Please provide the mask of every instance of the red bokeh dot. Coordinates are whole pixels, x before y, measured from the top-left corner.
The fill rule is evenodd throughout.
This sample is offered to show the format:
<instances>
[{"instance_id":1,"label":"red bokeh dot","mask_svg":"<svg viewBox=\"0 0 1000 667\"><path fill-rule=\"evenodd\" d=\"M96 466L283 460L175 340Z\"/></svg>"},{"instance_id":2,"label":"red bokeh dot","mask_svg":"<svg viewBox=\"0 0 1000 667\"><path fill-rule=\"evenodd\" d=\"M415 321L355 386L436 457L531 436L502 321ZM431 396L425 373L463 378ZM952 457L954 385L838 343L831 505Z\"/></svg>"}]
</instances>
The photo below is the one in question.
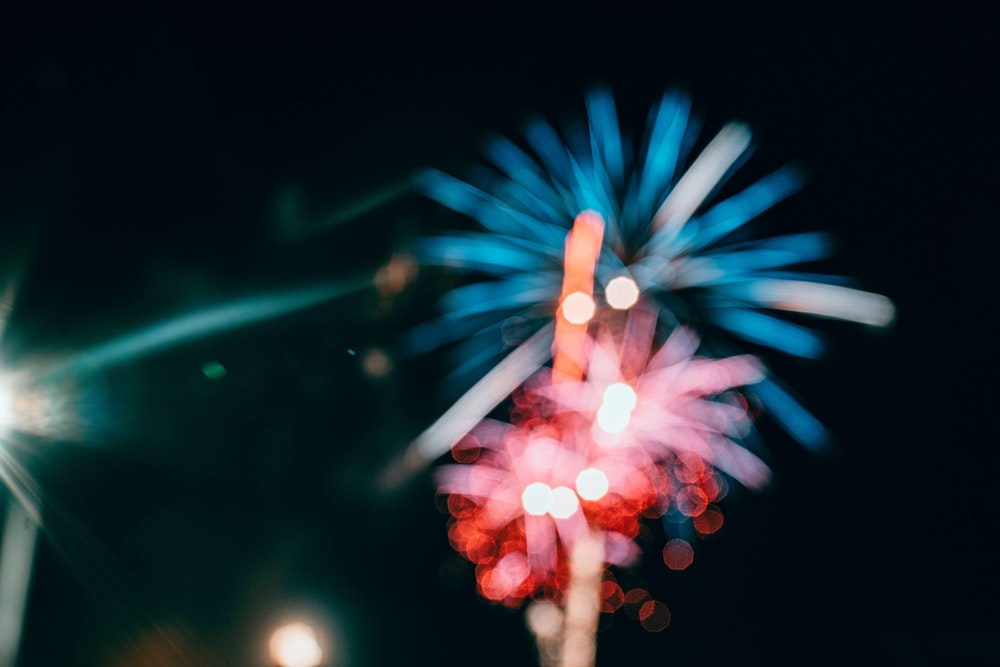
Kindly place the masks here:
<instances>
[{"instance_id":1,"label":"red bokeh dot","mask_svg":"<svg viewBox=\"0 0 1000 667\"><path fill-rule=\"evenodd\" d=\"M640 588L636 588L628 591L624 596L624 609L626 614L630 617L639 620L642 606L651 599L650 593L644 589Z\"/></svg>"},{"instance_id":2,"label":"red bokeh dot","mask_svg":"<svg viewBox=\"0 0 1000 667\"><path fill-rule=\"evenodd\" d=\"M686 541L682 539L675 539L668 542L663 550L663 559L667 567L673 570L682 570L687 568L693 562L694 554L692 546Z\"/></svg>"},{"instance_id":3,"label":"red bokeh dot","mask_svg":"<svg viewBox=\"0 0 1000 667\"><path fill-rule=\"evenodd\" d=\"M654 600L648 600L640 607L639 618L643 626L647 631L654 632L659 632L665 629L670 624L671 618L671 614L668 607L664 603Z\"/></svg>"},{"instance_id":4,"label":"red bokeh dot","mask_svg":"<svg viewBox=\"0 0 1000 667\"><path fill-rule=\"evenodd\" d=\"M453 446L451 452L454 459L460 463L471 463L478 459L481 452L479 440L474 435L467 435Z\"/></svg>"},{"instance_id":5,"label":"red bokeh dot","mask_svg":"<svg viewBox=\"0 0 1000 667\"><path fill-rule=\"evenodd\" d=\"M621 607L624 601L624 595L620 586L615 581L603 581L601 585L600 596L601 597L600 610L603 613L612 613Z\"/></svg>"},{"instance_id":6,"label":"red bokeh dot","mask_svg":"<svg viewBox=\"0 0 1000 667\"><path fill-rule=\"evenodd\" d=\"M705 512L693 519L693 524L696 531L701 535L711 535L720 530L724 522L724 517L721 511L713 507L708 507Z\"/></svg>"},{"instance_id":7,"label":"red bokeh dot","mask_svg":"<svg viewBox=\"0 0 1000 667\"><path fill-rule=\"evenodd\" d=\"M687 485L678 494L676 502L678 510L686 516L695 517L701 514L706 508L708 504L708 498L701 488L691 485Z\"/></svg>"},{"instance_id":8,"label":"red bokeh dot","mask_svg":"<svg viewBox=\"0 0 1000 667\"><path fill-rule=\"evenodd\" d=\"M686 453L679 455L673 469L675 477L681 482L686 484L697 483L706 472L706 463L701 457L695 454Z\"/></svg>"}]
</instances>

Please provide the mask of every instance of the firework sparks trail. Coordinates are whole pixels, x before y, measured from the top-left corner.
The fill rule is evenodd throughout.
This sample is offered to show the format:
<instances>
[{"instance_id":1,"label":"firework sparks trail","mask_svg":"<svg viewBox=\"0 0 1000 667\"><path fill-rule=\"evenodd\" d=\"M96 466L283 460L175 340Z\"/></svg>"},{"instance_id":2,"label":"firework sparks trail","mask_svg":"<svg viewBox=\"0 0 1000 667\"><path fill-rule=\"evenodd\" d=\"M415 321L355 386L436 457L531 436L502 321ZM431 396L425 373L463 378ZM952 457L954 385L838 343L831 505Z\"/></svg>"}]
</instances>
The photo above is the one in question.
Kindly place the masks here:
<instances>
[{"instance_id":1,"label":"firework sparks trail","mask_svg":"<svg viewBox=\"0 0 1000 667\"><path fill-rule=\"evenodd\" d=\"M486 149L491 169L470 184L432 170L419 181L426 195L482 224L484 231L448 234L422 240L416 250L420 262L470 272L482 279L445 294L445 315L414 330L408 339L414 353L453 343L466 356L456 376L485 371L485 377L417 439L407 453L407 469L414 470L450 449L458 464L439 467L437 478L451 514L449 538L456 550L475 564L480 595L513 608L534 597L531 617L543 664L590 667L595 661L595 634L609 565L627 566L637 560L640 519L658 517L688 520L702 537L718 531L724 519L713 503L725 496L728 477L752 489L767 485L771 472L756 451L747 397L753 397L796 441L815 449L827 440L826 429L775 380L757 357L728 353L727 336L809 359L824 352L819 333L776 316L781 311L885 327L895 318L894 307L887 297L853 288L843 278L799 272L796 266L827 257L831 241L821 233L795 234L754 241L736 241L734 232L799 188L798 173L786 166L725 199L713 199L751 148L751 132L742 122L729 123L688 163L695 134L686 97L666 95L652 111L646 139L633 158L629 140L620 133L611 95L600 89L587 96L588 134L568 132L565 141L543 120L527 127L527 150L501 138ZM632 596L645 627L659 632L670 622L666 607L642 594ZM690 542L673 538L662 550L667 567L684 570L694 558ZM483 418L509 396L513 405L509 424ZM704 346L697 332L714 334Z\"/></svg>"},{"instance_id":2,"label":"firework sparks trail","mask_svg":"<svg viewBox=\"0 0 1000 667\"><path fill-rule=\"evenodd\" d=\"M750 241L733 241L736 232L799 188L802 179L793 167L780 168L737 193L715 200L716 194L748 154L753 143L749 127L737 121L726 125L685 168L697 133L687 97L667 93L651 111L645 142L632 151L629 137L620 130L612 94L599 88L586 96L587 134L565 132L566 142L553 127L540 119L527 124L527 149L501 137L490 142L485 152L489 168L468 183L437 171L427 171L419 180L420 190L443 205L478 221L485 231L444 234L419 241L416 250L419 262L468 272L483 279L450 291L443 299L444 316L414 329L407 338L411 351L417 353L460 341L461 364L455 375L463 378L485 373L497 358L549 323L562 295L562 246L568 224L582 211L591 211L607 223L595 271L597 288L592 294L598 310L629 307L620 294L634 290L656 302L661 323L671 330L683 324L710 336L706 343L728 351L734 338L803 358L819 357L824 351L823 339L811 329L775 316L785 311L886 327L896 315L892 304L886 297L850 287L842 277L799 272L795 266L828 257L832 241L823 233L811 232ZM749 390L766 412L803 445L820 449L828 439L828 432L772 377ZM506 326L523 332L514 341L501 335ZM427 453L440 456L450 444L442 440ZM504 398L495 394L494 406Z\"/></svg>"},{"instance_id":3,"label":"firework sparks trail","mask_svg":"<svg viewBox=\"0 0 1000 667\"><path fill-rule=\"evenodd\" d=\"M553 368L537 372L516 391L510 425L487 419L452 449L459 464L438 468L439 491L447 495L451 520L448 537L456 550L475 564L478 590L487 599L513 607L530 597L540 597L564 608L564 623L554 636L539 636L539 651L552 653L564 667L587 667L594 664L603 575L609 565L629 566L638 558L637 536L640 516L658 516L673 510L692 518L700 517L721 494L722 485L711 469L717 467L750 486L761 486L769 476L765 464L734 441L749 424L743 409L720 399L734 388L761 380L762 366L753 357L696 358L697 337L681 327L655 352L656 309L636 300L615 336L610 323L596 322L596 338L589 334L594 305L587 304L603 223L595 213L578 215L566 242L565 275L553 342ZM569 302L576 296L585 306L580 315Z\"/></svg>"}]
</instances>

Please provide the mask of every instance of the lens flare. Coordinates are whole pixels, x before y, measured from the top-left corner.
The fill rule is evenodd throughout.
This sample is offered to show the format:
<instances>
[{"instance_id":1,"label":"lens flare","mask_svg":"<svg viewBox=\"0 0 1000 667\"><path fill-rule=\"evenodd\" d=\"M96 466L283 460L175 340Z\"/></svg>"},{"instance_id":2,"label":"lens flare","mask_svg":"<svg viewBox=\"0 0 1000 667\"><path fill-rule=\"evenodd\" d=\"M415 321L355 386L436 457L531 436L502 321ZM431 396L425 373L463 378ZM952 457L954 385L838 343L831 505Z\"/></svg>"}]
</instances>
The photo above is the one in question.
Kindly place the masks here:
<instances>
[{"instance_id":1,"label":"lens flare","mask_svg":"<svg viewBox=\"0 0 1000 667\"><path fill-rule=\"evenodd\" d=\"M309 625L302 623L292 623L276 629L270 638L269 647L271 659L280 667L317 667L322 664L323 653L315 632Z\"/></svg>"}]
</instances>

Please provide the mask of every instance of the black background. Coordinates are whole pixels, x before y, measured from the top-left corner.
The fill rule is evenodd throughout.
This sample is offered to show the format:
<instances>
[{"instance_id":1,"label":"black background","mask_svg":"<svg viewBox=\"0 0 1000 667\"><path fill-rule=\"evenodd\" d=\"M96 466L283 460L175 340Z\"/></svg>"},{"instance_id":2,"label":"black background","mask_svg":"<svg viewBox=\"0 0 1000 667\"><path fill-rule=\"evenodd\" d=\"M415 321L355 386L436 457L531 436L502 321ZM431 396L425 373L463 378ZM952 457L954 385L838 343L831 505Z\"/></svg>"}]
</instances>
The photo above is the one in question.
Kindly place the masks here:
<instances>
[{"instance_id":1,"label":"black background","mask_svg":"<svg viewBox=\"0 0 1000 667\"><path fill-rule=\"evenodd\" d=\"M830 4L781 13L553 7L467 7L430 11L387 7L309 15L288 6L257 14L59 13L4 22L0 87L0 267L19 288L3 342L6 364L23 367L35 356L78 350L172 315L260 292L368 275L417 235L462 222L436 205L406 193L346 221L337 213L431 165L458 171L478 158L483 139L495 131L516 137L526 116L536 112L557 123L582 113L582 93L593 83L607 83L633 131L664 89L690 92L707 135L734 117L753 127L759 149L742 171L757 177L792 159L809 171L809 186L760 220L760 233L832 229L841 251L824 269L853 276L896 301L898 320L888 333L822 323L832 342L828 357L807 365L771 356L770 362L838 437L837 456L817 460L764 422L778 483L766 494L734 493L722 504L728 521L718 539L700 544L691 569L668 573L652 545L642 566L620 579L649 589L673 611L671 627L654 635L620 612L602 622L599 665L873 661L882 665L1000 663L995 409L997 162L996 17L988 11L861 13ZM399 296L388 300L369 290L277 320L210 336L103 371L80 382L88 426L76 437L11 436L16 451L43 488L48 525L37 552L22 649L22 665L262 665L268 629L282 619L302 615L325 629L342 665L528 665L535 658L522 617L477 599L470 568L451 552L429 475L391 493L377 487L378 472L448 405L447 355L398 359L398 332L433 315L435 299L453 279L427 270ZM370 379L355 355L376 346L396 359L390 377ZM213 382L199 370L210 359L224 363L228 376ZM301 206L290 218L279 206L294 196Z\"/></svg>"}]
</instances>

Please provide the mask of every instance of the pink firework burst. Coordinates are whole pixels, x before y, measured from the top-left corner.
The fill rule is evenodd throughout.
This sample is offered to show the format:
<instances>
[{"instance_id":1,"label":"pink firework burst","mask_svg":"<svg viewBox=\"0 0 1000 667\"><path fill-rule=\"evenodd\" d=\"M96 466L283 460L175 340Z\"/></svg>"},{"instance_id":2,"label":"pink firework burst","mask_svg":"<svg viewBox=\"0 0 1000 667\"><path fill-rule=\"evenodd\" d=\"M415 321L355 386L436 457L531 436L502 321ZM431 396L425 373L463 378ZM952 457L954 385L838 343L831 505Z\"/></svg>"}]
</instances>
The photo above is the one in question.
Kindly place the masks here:
<instances>
[{"instance_id":1,"label":"pink firework burst","mask_svg":"<svg viewBox=\"0 0 1000 667\"><path fill-rule=\"evenodd\" d=\"M510 424L486 420L452 450L458 464L439 469L440 491L449 495L448 506L453 518L449 534L454 547L477 566L477 583L483 597L515 607L529 596L561 601L566 592L569 553L584 536L600 536L604 565L632 565L640 552L635 542L641 517L657 517L673 509L696 520L724 493L725 482L718 469L749 486L761 486L768 478L767 466L737 442L750 423L736 389L761 379L761 365L753 357L707 358L696 356L697 338L680 328L657 351L652 348L656 314L637 307L621 323L620 333L603 324L584 343L587 373L578 378L549 369L535 374L514 396ZM712 510L701 530L710 532L717 510Z\"/></svg>"}]
</instances>

